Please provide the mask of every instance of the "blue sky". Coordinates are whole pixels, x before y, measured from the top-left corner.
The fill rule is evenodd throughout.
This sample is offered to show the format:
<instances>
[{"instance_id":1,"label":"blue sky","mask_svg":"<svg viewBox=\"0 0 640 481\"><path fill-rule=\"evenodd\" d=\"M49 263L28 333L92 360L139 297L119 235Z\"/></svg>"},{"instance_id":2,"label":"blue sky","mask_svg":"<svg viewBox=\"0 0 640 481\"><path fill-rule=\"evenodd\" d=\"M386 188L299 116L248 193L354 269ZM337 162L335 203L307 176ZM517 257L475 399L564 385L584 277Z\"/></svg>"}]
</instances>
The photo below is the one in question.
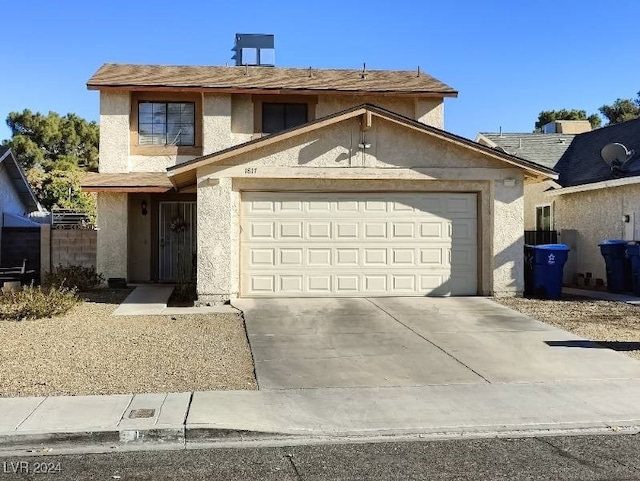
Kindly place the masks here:
<instances>
[{"instance_id":1,"label":"blue sky","mask_svg":"<svg viewBox=\"0 0 640 481\"><path fill-rule=\"evenodd\" d=\"M640 86L640 3L636 0L527 0L369 1L365 2L345 0L260 2L247 0L231 2L184 0L179 1L119 0L65 1L36 0L20 2L3 2L0 92L0 140L11 136L4 122L8 112L18 110L73 112L91 120L99 120L99 93L86 90L86 81L104 62L203 65L223 65L231 62L234 33L275 33L277 66L328 68L360 68L365 61L368 69L421 69L459 90L459 97L445 101L445 130L474 139L478 131L530 132L540 110L579 108L593 114L602 105L618 98L635 98Z\"/></svg>"}]
</instances>

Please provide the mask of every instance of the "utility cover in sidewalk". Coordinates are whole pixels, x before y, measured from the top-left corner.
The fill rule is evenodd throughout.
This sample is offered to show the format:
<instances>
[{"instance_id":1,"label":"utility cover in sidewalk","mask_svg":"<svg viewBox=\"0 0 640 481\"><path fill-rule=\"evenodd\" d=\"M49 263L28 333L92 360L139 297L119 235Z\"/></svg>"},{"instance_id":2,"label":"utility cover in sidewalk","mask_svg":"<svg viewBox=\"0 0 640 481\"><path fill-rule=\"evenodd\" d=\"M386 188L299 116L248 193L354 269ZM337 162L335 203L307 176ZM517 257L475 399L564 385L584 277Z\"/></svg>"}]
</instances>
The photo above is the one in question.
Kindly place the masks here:
<instances>
[{"instance_id":1,"label":"utility cover in sidewalk","mask_svg":"<svg viewBox=\"0 0 640 481\"><path fill-rule=\"evenodd\" d=\"M135 409L130 411L129 416L130 419L145 418L149 418L153 417L155 413L155 409Z\"/></svg>"}]
</instances>

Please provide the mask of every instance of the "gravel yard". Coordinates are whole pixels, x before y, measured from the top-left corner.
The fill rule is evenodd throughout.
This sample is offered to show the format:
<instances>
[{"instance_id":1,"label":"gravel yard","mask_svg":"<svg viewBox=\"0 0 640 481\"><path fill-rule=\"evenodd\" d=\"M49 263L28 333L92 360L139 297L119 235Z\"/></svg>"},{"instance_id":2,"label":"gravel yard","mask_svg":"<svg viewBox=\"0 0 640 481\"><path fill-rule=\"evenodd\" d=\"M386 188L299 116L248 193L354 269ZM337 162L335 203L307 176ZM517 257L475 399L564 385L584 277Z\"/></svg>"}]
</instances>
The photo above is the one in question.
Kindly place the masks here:
<instances>
[{"instance_id":1,"label":"gravel yard","mask_svg":"<svg viewBox=\"0 0 640 481\"><path fill-rule=\"evenodd\" d=\"M246 337L243 320L240 315L226 314L165 316L132 316L112 317L111 313L128 294L130 290L103 290L80 294L86 301L61 317L31 321L0 321L0 397L163 392L180 392L200 390L222 390L257 389L252 358Z\"/></svg>"},{"instance_id":2,"label":"gravel yard","mask_svg":"<svg viewBox=\"0 0 640 481\"><path fill-rule=\"evenodd\" d=\"M499 303L544 322L556 326L592 341L600 342L607 347L626 353L635 358L640 359L640 307L620 302L607 301L575 296L563 296L562 300L546 300L519 298L494 298Z\"/></svg>"}]
</instances>

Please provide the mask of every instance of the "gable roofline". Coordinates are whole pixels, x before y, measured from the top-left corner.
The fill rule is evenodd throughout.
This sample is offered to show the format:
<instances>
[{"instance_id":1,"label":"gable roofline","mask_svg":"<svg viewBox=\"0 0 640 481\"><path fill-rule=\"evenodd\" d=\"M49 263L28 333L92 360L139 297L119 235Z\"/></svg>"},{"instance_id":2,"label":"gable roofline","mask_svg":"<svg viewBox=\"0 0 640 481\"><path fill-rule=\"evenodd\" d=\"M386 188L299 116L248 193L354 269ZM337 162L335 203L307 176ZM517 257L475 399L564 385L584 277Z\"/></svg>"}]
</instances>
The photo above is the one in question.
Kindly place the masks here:
<instances>
[{"instance_id":1,"label":"gable roofline","mask_svg":"<svg viewBox=\"0 0 640 481\"><path fill-rule=\"evenodd\" d=\"M17 161L11 149L12 148L0 148L0 167L5 164L9 171L9 178L13 183L20 198L24 205L29 207L34 211L43 212L44 209L39 202L19 163ZM17 180L21 183L21 188L15 185Z\"/></svg>"},{"instance_id":2,"label":"gable roofline","mask_svg":"<svg viewBox=\"0 0 640 481\"><path fill-rule=\"evenodd\" d=\"M87 89L92 90L196 91L201 92L270 94L330 94L359 95L370 94L419 97L457 97L458 91L424 72L414 71L386 70L326 69L247 66L185 66L118 64L103 64L87 83Z\"/></svg>"},{"instance_id":3,"label":"gable roofline","mask_svg":"<svg viewBox=\"0 0 640 481\"><path fill-rule=\"evenodd\" d=\"M431 136L480 153L525 170L531 177L557 180L558 174L551 169L506 153L501 152L468 139L422 123L383 108L369 104L362 104L278 133L256 139L176 165L170 167L166 170L175 187L180 187L195 184L196 170L201 167L219 162L223 160L295 137L355 117L368 113L406 127L413 129Z\"/></svg>"}]
</instances>

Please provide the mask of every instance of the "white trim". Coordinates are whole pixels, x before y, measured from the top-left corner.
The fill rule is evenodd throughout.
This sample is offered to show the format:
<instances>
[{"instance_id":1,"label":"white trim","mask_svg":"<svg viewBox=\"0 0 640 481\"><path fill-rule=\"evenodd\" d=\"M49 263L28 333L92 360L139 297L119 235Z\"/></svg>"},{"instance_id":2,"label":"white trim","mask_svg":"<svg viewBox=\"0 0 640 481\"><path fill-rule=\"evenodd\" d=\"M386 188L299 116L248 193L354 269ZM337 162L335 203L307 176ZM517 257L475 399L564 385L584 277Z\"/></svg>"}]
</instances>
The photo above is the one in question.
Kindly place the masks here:
<instances>
[{"instance_id":1,"label":"white trim","mask_svg":"<svg viewBox=\"0 0 640 481\"><path fill-rule=\"evenodd\" d=\"M537 212L538 208L550 207L549 208L549 230L554 230L554 207L553 203L546 203L542 204L539 204L535 205L535 230L543 230L538 228L538 217Z\"/></svg>"},{"instance_id":2,"label":"white trim","mask_svg":"<svg viewBox=\"0 0 640 481\"><path fill-rule=\"evenodd\" d=\"M603 181L590 184L585 184L553 190L544 193L548 196L556 196L582 192L623 186L628 185L640 184L640 176L639 176Z\"/></svg>"}]
</instances>

